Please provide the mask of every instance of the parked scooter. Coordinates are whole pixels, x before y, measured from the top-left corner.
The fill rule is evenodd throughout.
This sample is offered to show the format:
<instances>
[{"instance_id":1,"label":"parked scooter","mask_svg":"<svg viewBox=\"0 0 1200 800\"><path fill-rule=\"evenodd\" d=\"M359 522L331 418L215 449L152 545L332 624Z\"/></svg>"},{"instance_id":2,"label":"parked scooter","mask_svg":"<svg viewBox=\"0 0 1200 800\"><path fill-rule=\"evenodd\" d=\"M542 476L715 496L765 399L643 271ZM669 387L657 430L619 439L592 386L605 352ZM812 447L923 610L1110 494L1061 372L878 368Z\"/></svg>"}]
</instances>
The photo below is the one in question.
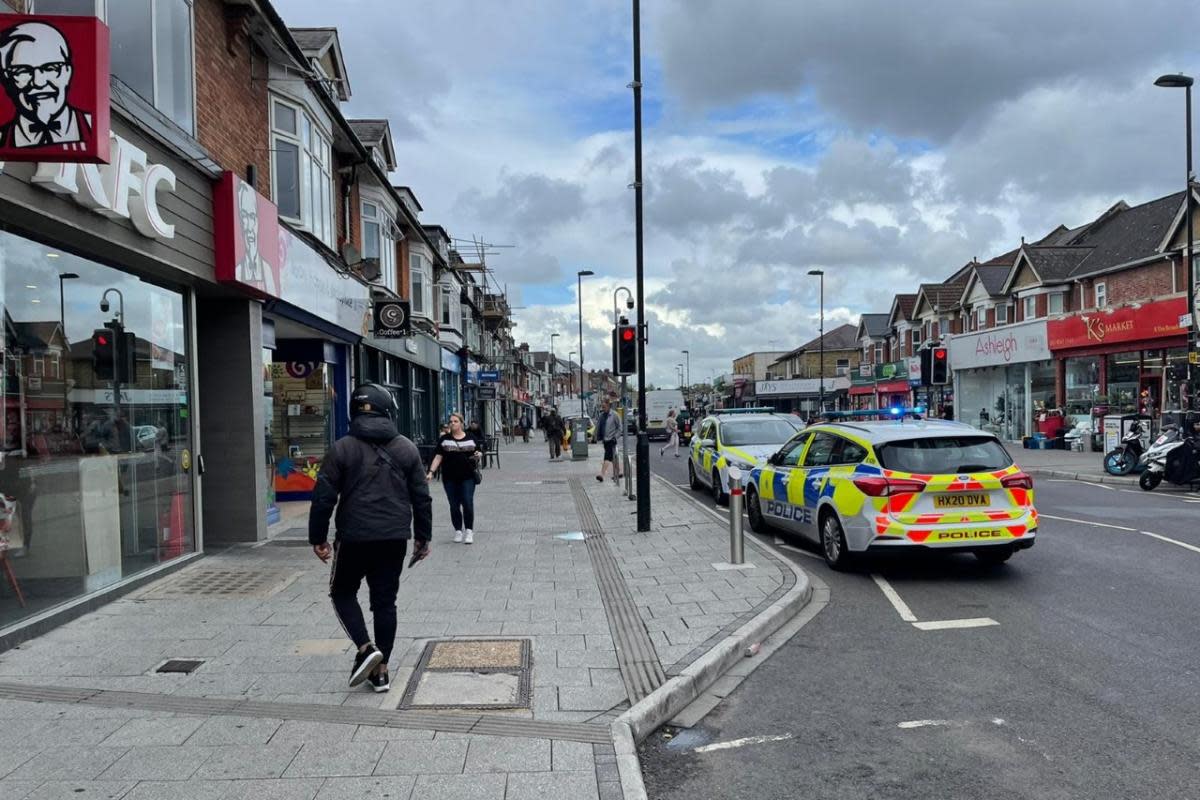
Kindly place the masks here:
<instances>
[{"instance_id":1,"label":"parked scooter","mask_svg":"<svg viewBox=\"0 0 1200 800\"><path fill-rule=\"evenodd\" d=\"M1104 459L1104 465L1105 471L1112 475L1121 476L1130 474L1139 463L1145 450L1141 437L1143 430L1139 421L1135 420L1119 445L1108 453Z\"/></svg>"},{"instance_id":2,"label":"parked scooter","mask_svg":"<svg viewBox=\"0 0 1200 800\"><path fill-rule=\"evenodd\" d=\"M1139 479L1139 487L1146 491L1152 491L1164 480L1175 485L1195 488L1200 485L1200 417L1193 417L1185 423L1186 432L1172 428L1170 434L1165 432L1144 455L1145 469Z\"/></svg>"}]
</instances>

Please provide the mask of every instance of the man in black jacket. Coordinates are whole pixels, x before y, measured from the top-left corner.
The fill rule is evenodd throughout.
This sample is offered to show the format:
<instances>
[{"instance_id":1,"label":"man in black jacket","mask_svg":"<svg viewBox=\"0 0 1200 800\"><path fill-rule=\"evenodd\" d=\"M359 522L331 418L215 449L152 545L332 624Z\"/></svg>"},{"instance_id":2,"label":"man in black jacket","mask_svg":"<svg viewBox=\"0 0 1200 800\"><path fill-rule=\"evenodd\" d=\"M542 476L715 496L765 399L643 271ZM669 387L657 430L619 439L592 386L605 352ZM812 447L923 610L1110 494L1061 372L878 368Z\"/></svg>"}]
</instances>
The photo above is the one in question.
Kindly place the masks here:
<instances>
[{"instance_id":1,"label":"man in black jacket","mask_svg":"<svg viewBox=\"0 0 1200 800\"><path fill-rule=\"evenodd\" d=\"M338 440L326 454L317 479L310 510L309 539L315 553L324 563L331 559L330 594L338 619L357 648L349 683L352 688L369 679L374 691L385 692L390 688L387 665L394 643L397 623L396 596L409 538L416 538L411 566L429 555L432 532L432 502L420 454L413 442L399 434L392 418L397 408L391 393L375 383L356 387L350 400L351 434ZM367 581L374 624L375 642L370 639L357 595L363 577ZM329 521L336 505L336 538L332 547L328 542Z\"/></svg>"}]
</instances>

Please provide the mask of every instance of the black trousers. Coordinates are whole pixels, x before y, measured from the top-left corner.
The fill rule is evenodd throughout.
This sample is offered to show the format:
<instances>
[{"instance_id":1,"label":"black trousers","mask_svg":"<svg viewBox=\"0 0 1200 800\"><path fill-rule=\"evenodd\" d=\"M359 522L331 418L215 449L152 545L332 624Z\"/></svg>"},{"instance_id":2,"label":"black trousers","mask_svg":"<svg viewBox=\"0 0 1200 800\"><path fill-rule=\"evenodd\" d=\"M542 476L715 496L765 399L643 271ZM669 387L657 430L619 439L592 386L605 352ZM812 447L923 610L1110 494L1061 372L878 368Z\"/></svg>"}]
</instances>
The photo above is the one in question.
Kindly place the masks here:
<instances>
[{"instance_id":1,"label":"black trousers","mask_svg":"<svg viewBox=\"0 0 1200 800\"><path fill-rule=\"evenodd\" d=\"M330 579L330 595L335 612L345 631L358 648L373 640L368 634L363 613L356 598L363 578L368 584L374 631L374 644L383 653L385 665L391 655L395 640L397 624L396 600L399 582L407 551L408 540L389 540L373 542L335 542Z\"/></svg>"}]
</instances>

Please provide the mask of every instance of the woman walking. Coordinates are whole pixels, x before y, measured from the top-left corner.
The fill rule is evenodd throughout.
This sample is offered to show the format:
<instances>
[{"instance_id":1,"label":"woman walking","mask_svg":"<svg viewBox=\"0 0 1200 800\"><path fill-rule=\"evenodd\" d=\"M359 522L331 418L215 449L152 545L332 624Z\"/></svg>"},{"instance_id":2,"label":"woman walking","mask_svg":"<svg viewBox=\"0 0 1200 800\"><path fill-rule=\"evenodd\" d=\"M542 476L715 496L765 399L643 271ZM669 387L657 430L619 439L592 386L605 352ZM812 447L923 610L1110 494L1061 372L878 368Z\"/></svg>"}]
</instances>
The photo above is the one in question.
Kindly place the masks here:
<instances>
[{"instance_id":1,"label":"woman walking","mask_svg":"<svg viewBox=\"0 0 1200 800\"><path fill-rule=\"evenodd\" d=\"M679 429L675 410L671 409L668 413L665 423L668 438L668 442L660 450L660 458L664 455L666 449L673 448L675 457L679 458Z\"/></svg>"},{"instance_id":2,"label":"woman walking","mask_svg":"<svg viewBox=\"0 0 1200 800\"><path fill-rule=\"evenodd\" d=\"M475 436L464 428L462 417L456 413L450 415L448 432L440 438L427 476L429 480L440 467L442 471L442 482L449 502L452 522L455 529L454 543L473 544L475 475L481 450L480 444Z\"/></svg>"}]
</instances>

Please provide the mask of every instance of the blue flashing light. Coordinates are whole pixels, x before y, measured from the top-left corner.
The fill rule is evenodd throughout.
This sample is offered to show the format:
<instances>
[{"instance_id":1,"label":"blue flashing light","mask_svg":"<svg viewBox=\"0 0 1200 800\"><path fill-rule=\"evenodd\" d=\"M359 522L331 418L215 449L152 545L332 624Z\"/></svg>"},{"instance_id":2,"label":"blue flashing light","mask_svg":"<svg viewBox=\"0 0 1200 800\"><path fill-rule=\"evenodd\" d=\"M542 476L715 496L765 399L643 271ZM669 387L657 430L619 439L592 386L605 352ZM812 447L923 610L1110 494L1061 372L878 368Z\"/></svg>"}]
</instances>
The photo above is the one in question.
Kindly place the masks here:
<instances>
[{"instance_id":1,"label":"blue flashing light","mask_svg":"<svg viewBox=\"0 0 1200 800\"><path fill-rule=\"evenodd\" d=\"M899 416L902 410L898 407L892 407L889 412L894 416Z\"/></svg>"}]
</instances>

